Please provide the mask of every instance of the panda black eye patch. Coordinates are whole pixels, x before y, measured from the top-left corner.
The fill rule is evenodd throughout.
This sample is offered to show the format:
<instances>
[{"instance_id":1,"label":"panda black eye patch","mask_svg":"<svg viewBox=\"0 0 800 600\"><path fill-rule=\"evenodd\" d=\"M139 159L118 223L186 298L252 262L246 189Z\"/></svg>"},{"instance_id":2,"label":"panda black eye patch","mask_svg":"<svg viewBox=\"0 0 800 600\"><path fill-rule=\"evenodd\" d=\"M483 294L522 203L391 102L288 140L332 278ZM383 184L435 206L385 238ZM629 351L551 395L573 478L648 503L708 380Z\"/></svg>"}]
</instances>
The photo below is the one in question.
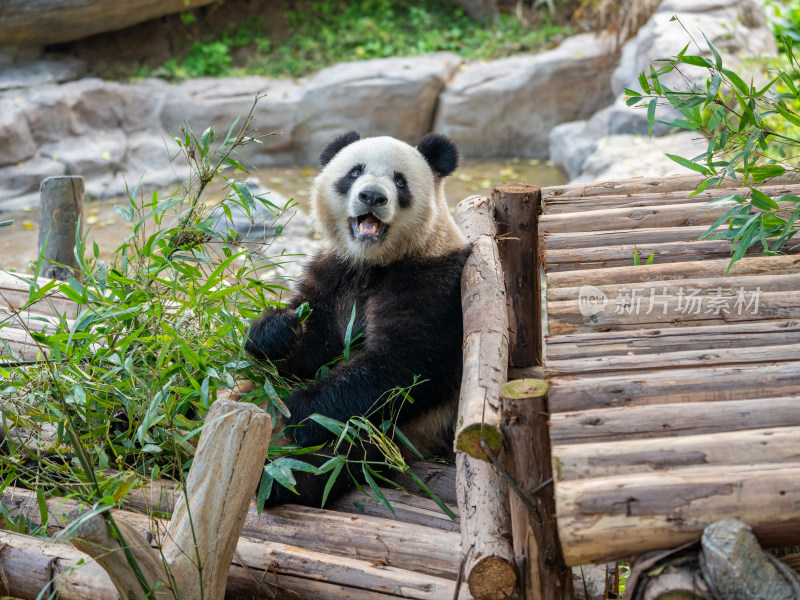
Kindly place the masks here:
<instances>
[{"instance_id":1,"label":"panda black eye patch","mask_svg":"<svg viewBox=\"0 0 800 600\"><path fill-rule=\"evenodd\" d=\"M360 165L355 165L342 177L336 181L335 186L336 191L343 196L347 196L354 182L364 172L365 165L359 164Z\"/></svg>"},{"instance_id":2,"label":"panda black eye patch","mask_svg":"<svg viewBox=\"0 0 800 600\"><path fill-rule=\"evenodd\" d=\"M401 208L405 209L411 206L413 198L412 194L408 186L405 176L399 172L394 172L394 180L398 196L398 203Z\"/></svg>"}]
</instances>

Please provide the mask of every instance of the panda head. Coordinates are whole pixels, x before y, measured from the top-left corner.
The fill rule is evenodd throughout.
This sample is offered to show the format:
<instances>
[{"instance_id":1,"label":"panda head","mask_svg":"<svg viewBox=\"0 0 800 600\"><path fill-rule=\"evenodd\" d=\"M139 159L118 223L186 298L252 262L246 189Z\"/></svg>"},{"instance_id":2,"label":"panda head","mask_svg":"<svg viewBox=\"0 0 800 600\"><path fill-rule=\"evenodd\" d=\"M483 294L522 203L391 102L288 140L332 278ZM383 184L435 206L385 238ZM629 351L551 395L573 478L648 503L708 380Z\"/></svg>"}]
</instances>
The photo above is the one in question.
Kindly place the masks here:
<instances>
[{"instance_id":1,"label":"panda head","mask_svg":"<svg viewBox=\"0 0 800 600\"><path fill-rule=\"evenodd\" d=\"M311 207L318 230L337 254L356 261L377 264L387 264L407 256L420 257L440 255L450 250L463 247L465 242L449 211L443 191L443 179L452 173L458 165L458 150L446 136L429 133L416 148L392 137L377 137L361 139L358 133L350 132L333 140L323 151L320 157L323 168L312 186Z\"/></svg>"}]
</instances>

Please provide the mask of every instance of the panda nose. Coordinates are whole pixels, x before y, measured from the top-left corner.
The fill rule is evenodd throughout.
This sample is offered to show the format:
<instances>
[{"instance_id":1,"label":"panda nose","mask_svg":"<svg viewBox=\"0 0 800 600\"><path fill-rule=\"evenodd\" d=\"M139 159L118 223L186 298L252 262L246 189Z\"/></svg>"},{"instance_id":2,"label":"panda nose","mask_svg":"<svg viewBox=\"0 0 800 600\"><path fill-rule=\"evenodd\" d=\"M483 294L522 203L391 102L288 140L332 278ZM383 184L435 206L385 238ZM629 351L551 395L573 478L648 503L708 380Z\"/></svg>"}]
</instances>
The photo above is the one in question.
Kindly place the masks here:
<instances>
[{"instance_id":1,"label":"panda nose","mask_svg":"<svg viewBox=\"0 0 800 600\"><path fill-rule=\"evenodd\" d=\"M365 190L360 192L358 196L359 200L366 204L366 205L370 207L377 206L382 206L387 203L387 199L381 192L373 190Z\"/></svg>"}]
</instances>

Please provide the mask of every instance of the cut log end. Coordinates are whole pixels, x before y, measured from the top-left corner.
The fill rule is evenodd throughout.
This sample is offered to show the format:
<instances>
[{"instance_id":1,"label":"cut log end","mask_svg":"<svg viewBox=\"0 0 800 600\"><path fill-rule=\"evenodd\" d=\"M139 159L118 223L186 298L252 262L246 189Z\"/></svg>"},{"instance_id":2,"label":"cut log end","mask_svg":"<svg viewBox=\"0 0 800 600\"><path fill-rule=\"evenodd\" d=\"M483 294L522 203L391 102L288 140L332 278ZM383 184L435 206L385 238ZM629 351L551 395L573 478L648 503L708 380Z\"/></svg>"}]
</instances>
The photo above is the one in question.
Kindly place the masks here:
<instances>
[{"instance_id":1,"label":"cut log end","mask_svg":"<svg viewBox=\"0 0 800 600\"><path fill-rule=\"evenodd\" d=\"M505 384L501 389L500 393L503 398L514 399L539 398L545 396L548 391L548 387L546 381L539 379L520 379L522 380L511 381Z\"/></svg>"},{"instance_id":2,"label":"cut log end","mask_svg":"<svg viewBox=\"0 0 800 600\"><path fill-rule=\"evenodd\" d=\"M478 424L473 424L465 427L457 434L455 446L457 451L465 452L474 458L483 460L487 460L487 456L481 445L481 441L485 441L492 453L496 455L499 453L502 445L502 435L497 427Z\"/></svg>"},{"instance_id":3,"label":"cut log end","mask_svg":"<svg viewBox=\"0 0 800 600\"><path fill-rule=\"evenodd\" d=\"M513 566L506 559L496 556L489 556L476 564L470 573L468 579L469 590L476 600L503 600L512 594L516 586L516 574Z\"/></svg>"}]
</instances>

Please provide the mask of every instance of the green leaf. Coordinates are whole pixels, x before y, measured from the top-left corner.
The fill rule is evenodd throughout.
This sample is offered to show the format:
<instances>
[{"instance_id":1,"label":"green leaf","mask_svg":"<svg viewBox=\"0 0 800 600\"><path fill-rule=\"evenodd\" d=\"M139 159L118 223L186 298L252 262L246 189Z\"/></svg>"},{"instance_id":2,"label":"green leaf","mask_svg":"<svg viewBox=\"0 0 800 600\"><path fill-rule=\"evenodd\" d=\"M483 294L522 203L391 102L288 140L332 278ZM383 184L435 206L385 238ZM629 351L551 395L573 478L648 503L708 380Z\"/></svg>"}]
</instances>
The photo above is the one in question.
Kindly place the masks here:
<instances>
[{"instance_id":1,"label":"green leaf","mask_svg":"<svg viewBox=\"0 0 800 600\"><path fill-rule=\"evenodd\" d=\"M372 477L372 474L377 475L373 469L365 462L362 462L362 470L366 481L380 502L391 512L393 516L396 516L395 511L386 498L384 494Z\"/></svg>"},{"instance_id":2,"label":"green leaf","mask_svg":"<svg viewBox=\"0 0 800 600\"><path fill-rule=\"evenodd\" d=\"M757 182L762 182L769 179L783 175L786 170L783 166L776 164L769 164L763 165L752 167L748 169L738 170L741 172L745 172Z\"/></svg>"},{"instance_id":3,"label":"green leaf","mask_svg":"<svg viewBox=\"0 0 800 600\"><path fill-rule=\"evenodd\" d=\"M737 88L745 95L749 93L749 88L745 82L734 72L728 69L722 68L721 67L720 71L729 78L736 88Z\"/></svg>"},{"instance_id":4,"label":"green leaf","mask_svg":"<svg viewBox=\"0 0 800 600\"><path fill-rule=\"evenodd\" d=\"M340 456L334 457L340 460L333 469L327 481L324 489L320 508L324 508L329 494L334 484L346 463L346 461Z\"/></svg>"},{"instance_id":5,"label":"green leaf","mask_svg":"<svg viewBox=\"0 0 800 600\"><path fill-rule=\"evenodd\" d=\"M717 69L722 69L722 58L717 50L705 34L704 32L703 35L707 44L713 55L715 60L715 65Z\"/></svg>"},{"instance_id":6,"label":"green leaf","mask_svg":"<svg viewBox=\"0 0 800 600\"><path fill-rule=\"evenodd\" d=\"M650 136L652 137L653 128L656 109L657 103L657 99L653 98L650 102L648 106L647 114L648 130Z\"/></svg>"},{"instance_id":7,"label":"green leaf","mask_svg":"<svg viewBox=\"0 0 800 600\"><path fill-rule=\"evenodd\" d=\"M668 154L667 152L666 156L675 162L685 167L704 175L710 175L711 171L705 167L702 166L682 157L676 155Z\"/></svg>"},{"instance_id":8,"label":"green leaf","mask_svg":"<svg viewBox=\"0 0 800 600\"><path fill-rule=\"evenodd\" d=\"M713 65L705 57L699 56L694 56L690 55L688 56L683 56L678 59L680 62L691 65L709 68L713 68Z\"/></svg>"},{"instance_id":9,"label":"green leaf","mask_svg":"<svg viewBox=\"0 0 800 600\"><path fill-rule=\"evenodd\" d=\"M344 423L316 413L308 417L312 420L338 436L341 434L344 428Z\"/></svg>"},{"instance_id":10,"label":"green leaf","mask_svg":"<svg viewBox=\"0 0 800 600\"><path fill-rule=\"evenodd\" d=\"M435 494L427 486L411 469L406 469L405 474L413 480L430 498L434 500L439 507L454 521L458 520L458 518L452 510Z\"/></svg>"},{"instance_id":11,"label":"green leaf","mask_svg":"<svg viewBox=\"0 0 800 600\"><path fill-rule=\"evenodd\" d=\"M348 363L350 354L352 338L352 332L356 317L356 304L354 301L350 319L346 329L344 340L344 347L342 353L346 364Z\"/></svg>"},{"instance_id":12,"label":"green leaf","mask_svg":"<svg viewBox=\"0 0 800 600\"><path fill-rule=\"evenodd\" d=\"M714 72L711 79L708 90L707 97L707 102L711 102L715 99L720 88L721 82L722 80L720 75L718 72Z\"/></svg>"},{"instance_id":13,"label":"green leaf","mask_svg":"<svg viewBox=\"0 0 800 600\"><path fill-rule=\"evenodd\" d=\"M133 213L129 208L118 205L114 205L114 210L127 222L133 222L134 217Z\"/></svg>"},{"instance_id":14,"label":"green leaf","mask_svg":"<svg viewBox=\"0 0 800 600\"><path fill-rule=\"evenodd\" d=\"M304 302L299 305L295 311L298 320L301 324L305 322L311 314L312 310L311 310L308 302Z\"/></svg>"},{"instance_id":15,"label":"green leaf","mask_svg":"<svg viewBox=\"0 0 800 600\"><path fill-rule=\"evenodd\" d=\"M274 481L274 478L267 472L265 467L262 473L257 494L256 503L257 512L259 515L262 513L265 503L271 492Z\"/></svg>"},{"instance_id":16,"label":"green leaf","mask_svg":"<svg viewBox=\"0 0 800 600\"><path fill-rule=\"evenodd\" d=\"M752 194L751 203L754 207L764 211L779 210L778 204L771 198L759 190L751 187L750 189Z\"/></svg>"}]
</instances>

